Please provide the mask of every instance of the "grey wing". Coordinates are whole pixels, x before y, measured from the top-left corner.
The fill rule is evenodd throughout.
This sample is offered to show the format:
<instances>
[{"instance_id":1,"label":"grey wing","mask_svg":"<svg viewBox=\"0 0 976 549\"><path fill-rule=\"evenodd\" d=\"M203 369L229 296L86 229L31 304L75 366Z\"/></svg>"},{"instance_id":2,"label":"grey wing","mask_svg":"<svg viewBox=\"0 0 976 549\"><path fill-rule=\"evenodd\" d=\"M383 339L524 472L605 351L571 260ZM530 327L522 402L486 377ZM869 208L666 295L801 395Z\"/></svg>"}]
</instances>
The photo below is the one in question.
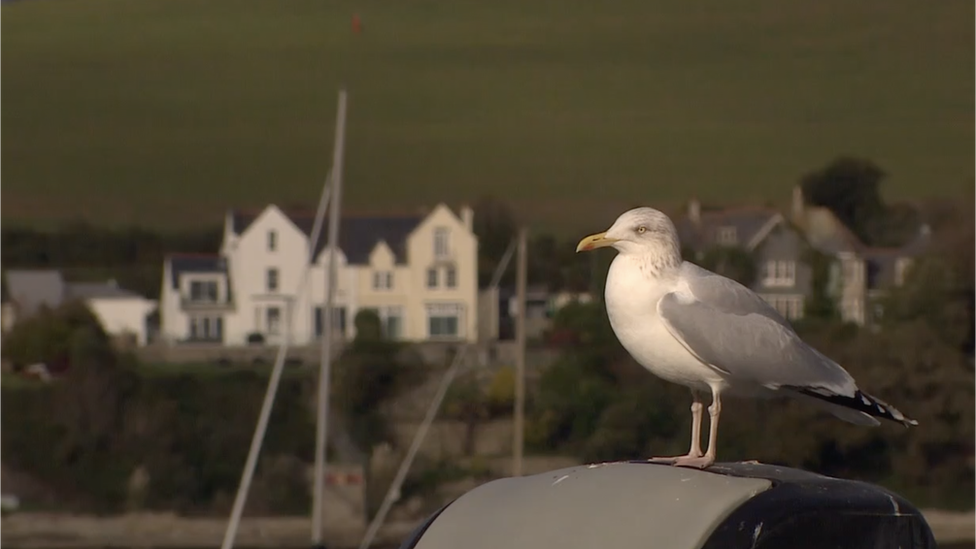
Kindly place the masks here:
<instances>
[{"instance_id":1,"label":"grey wing","mask_svg":"<svg viewBox=\"0 0 976 549\"><path fill-rule=\"evenodd\" d=\"M657 305L658 312L672 335L701 361L735 379L752 382L770 389L789 387L819 389L836 395L855 396L857 388L851 376L841 367L802 341L786 320L754 292L735 282L690 264L684 265L681 278L688 285L680 291L665 295Z\"/></svg>"}]
</instances>

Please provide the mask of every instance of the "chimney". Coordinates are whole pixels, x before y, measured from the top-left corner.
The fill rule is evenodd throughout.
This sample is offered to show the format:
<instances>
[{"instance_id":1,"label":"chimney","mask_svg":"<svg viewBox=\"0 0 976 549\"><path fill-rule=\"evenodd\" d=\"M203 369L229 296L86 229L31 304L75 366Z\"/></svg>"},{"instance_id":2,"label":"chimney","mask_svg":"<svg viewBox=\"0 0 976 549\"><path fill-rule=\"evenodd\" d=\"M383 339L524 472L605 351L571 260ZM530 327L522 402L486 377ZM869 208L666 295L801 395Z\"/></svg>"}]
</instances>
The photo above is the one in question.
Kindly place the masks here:
<instances>
[{"instance_id":1,"label":"chimney","mask_svg":"<svg viewBox=\"0 0 976 549\"><path fill-rule=\"evenodd\" d=\"M700 202L696 196L689 201L688 208L687 216L695 225L699 225L701 221L701 206Z\"/></svg>"},{"instance_id":2,"label":"chimney","mask_svg":"<svg viewBox=\"0 0 976 549\"><path fill-rule=\"evenodd\" d=\"M794 185L792 193L792 218L795 223L802 223L805 213L804 211L805 207L805 203L802 188L798 185Z\"/></svg>"},{"instance_id":3,"label":"chimney","mask_svg":"<svg viewBox=\"0 0 976 549\"><path fill-rule=\"evenodd\" d=\"M469 231L473 231L473 221L474 213L472 208L466 204L460 208L460 216L461 220L465 226Z\"/></svg>"}]
</instances>

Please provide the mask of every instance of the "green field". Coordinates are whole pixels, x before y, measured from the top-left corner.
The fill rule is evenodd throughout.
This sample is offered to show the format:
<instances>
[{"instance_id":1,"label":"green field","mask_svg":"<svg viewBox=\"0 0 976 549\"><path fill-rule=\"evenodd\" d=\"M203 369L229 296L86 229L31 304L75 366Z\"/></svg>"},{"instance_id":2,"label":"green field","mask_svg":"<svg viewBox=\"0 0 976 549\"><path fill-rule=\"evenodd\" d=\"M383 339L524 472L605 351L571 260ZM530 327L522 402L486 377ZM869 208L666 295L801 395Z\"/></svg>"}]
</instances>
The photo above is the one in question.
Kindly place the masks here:
<instances>
[{"instance_id":1,"label":"green field","mask_svg":"<svg viewBox=\"0 0 976 549\"><path fill-rule=\"evenodd\" d=\"M604 226L619 209L637 203L674 205L694 193L714 202L785 201L797 177L845 152L872 158L891 174L885 193L894 198L952 195L974 184L974 3L968 0L915 1L901 0L821 1L741 0L705 5L679 0L448 0L278 0L23 0L2 7L3 221L46 225L80 216L100 223L136 223L170 227L218 223L225 206L313 203L330 162L337 87L346 82L350 92L346 205L355 209L405 208L441 200L456 202L492 192L553 227ZM358 11L365 31L355 36L349 21Z\"/></svg>"}]
</instances>

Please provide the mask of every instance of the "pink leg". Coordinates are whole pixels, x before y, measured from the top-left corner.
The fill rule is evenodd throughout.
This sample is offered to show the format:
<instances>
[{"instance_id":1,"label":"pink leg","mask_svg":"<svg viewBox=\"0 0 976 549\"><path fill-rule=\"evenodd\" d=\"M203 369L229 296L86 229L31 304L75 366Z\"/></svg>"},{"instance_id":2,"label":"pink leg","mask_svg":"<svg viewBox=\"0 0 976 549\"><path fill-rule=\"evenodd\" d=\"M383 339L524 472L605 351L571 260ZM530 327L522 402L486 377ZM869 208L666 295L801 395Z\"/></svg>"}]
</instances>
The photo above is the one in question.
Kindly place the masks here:
<instances>
[{"instance_id":1,"label":"pink leg","mask_svg":"<svg viewBox=\"0 0 976 549\"><path fill-rule=\"evenodd\" d=\"M692 399L691 410L692 414L691 435L691 444L688 454L683 456L663 457L654 457L647 460L653 463L675 464L678 460L686 458L697 458L702 456L700 441L701 429L701 425L703 406L700 393L696 390L692 390Z\"/></svg>"},{"instance_id":2,"label":"pink leg","mask_svg":"<svg viewBox=\"0 0 976 549\"><path fill-rule=\"evenodd\" d=\"M708 448L703 456L689 456L681 457L674 461L674 465L684 467L704 469L712 465L716 460L718 424L721 410L721 405L719 392L713 388L713 399L712 403L709 407L710 419L710 427Z\"/></svg>"}]
</instances>

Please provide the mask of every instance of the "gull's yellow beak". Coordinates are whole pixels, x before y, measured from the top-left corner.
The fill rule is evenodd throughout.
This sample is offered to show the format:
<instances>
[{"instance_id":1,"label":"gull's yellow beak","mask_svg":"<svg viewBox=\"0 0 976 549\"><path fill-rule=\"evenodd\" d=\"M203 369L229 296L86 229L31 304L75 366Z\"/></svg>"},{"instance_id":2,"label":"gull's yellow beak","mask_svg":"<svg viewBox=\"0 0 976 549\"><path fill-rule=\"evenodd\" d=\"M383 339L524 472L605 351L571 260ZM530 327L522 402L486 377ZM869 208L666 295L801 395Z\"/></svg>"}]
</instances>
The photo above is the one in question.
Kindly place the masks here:
<instances>
[{"instance_id":1,"label":"gull's yellow beak","mask_svg":"<svg viewBox=\"0 0 976 549\"><path fill-rule=\"evenodd\" d=\"M576 251L577 253L583 251L590 251L598 248L609 247L618 240L616 239L606 237L606 232L600 232L602 233L593 234L582 239L577 246Z\"/></svg>"}]
</instances>

